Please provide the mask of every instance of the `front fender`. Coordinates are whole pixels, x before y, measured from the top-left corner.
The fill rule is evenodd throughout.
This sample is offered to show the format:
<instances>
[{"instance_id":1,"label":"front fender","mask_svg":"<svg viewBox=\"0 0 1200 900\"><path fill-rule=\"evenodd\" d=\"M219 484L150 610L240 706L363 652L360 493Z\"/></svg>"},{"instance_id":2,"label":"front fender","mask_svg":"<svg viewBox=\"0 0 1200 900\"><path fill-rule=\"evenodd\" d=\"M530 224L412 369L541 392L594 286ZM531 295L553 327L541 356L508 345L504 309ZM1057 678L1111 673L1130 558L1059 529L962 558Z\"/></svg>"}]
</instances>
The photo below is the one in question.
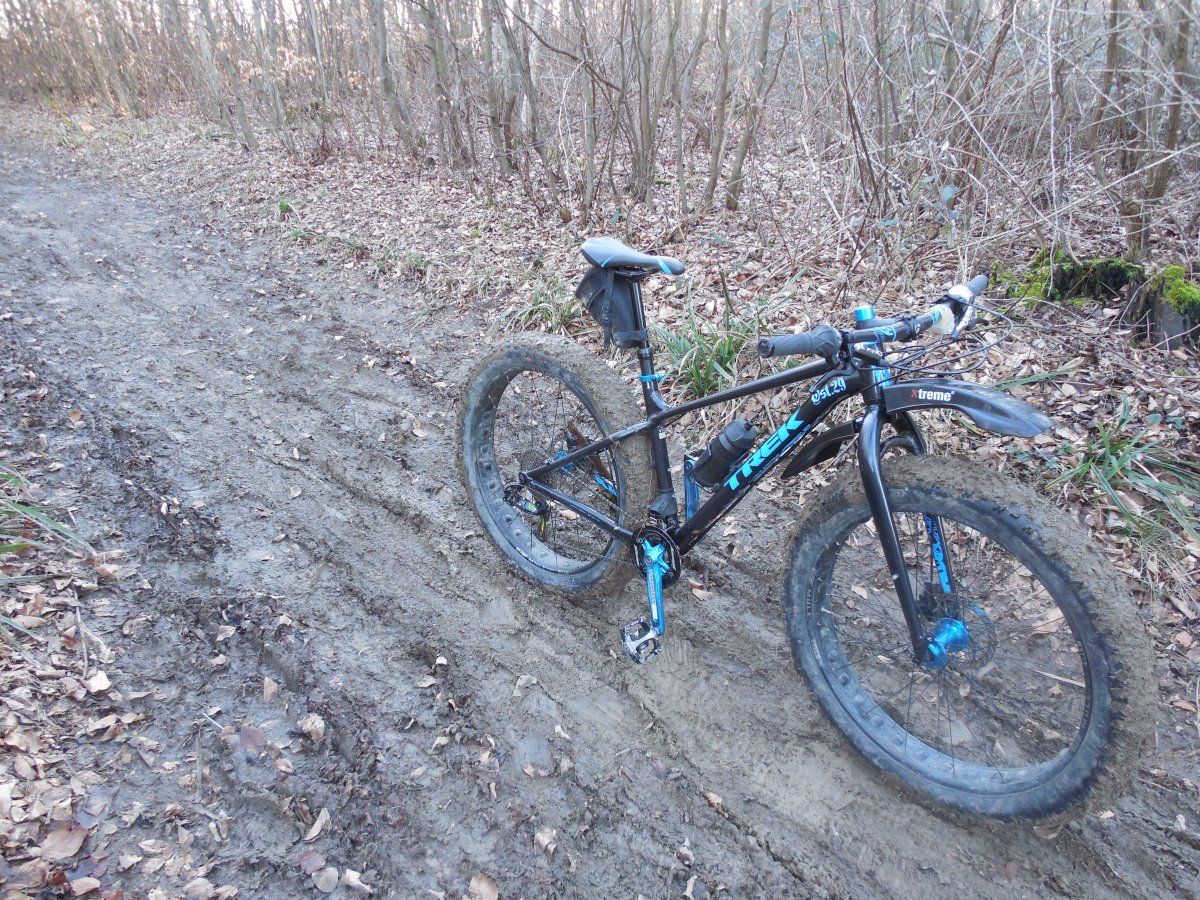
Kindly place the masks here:
<instances>
[{"instance_id":1,"label":"front fender","mask_svg":"<svg viewBox=\"0 0 1200 900\"><path fill-rule=\"evenodd\" d=\"M882 397L885 410L889 413L930 408L950 408L962 412L978 425L997 434L1020 437L1030 437L1048 430L1053 426L1052 420L1038 409L993 387L954 379L925 378L908 380L889 385L882 389Z\"/></svg>"},{"instance_id":2,"label":"front fender","mask_svg":"<svg viewBox=\"0 0 1200 900\"><path fill-rule=\"evenodd\" d=\"M861 425L861 417L834 427L828 428L813 437L795 452L781 475L782 478L791 478L813 466L833 458L840 452L842 445L856 436Z\"/></svg>"}]
</instances>

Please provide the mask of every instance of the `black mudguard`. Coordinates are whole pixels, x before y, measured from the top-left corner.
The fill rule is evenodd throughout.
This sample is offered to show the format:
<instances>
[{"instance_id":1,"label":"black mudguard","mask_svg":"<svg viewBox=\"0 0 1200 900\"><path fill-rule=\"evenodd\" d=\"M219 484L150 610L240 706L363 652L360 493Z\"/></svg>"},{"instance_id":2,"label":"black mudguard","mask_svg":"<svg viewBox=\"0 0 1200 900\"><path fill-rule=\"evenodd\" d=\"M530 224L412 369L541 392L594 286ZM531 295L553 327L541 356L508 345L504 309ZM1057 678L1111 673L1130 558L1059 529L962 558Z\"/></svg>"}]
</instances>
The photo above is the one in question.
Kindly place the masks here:
<instances>
[{"instance_id":1,"label":"black mudguard","mask_svg":"<svg viewBox=\"0 0 1200 900\"><path fill-rule=\"evenodd\" d=\"M791 457L781 476L783 478L793 477L813 466L834 458L841 449L842 445L856 436L861 425L861 419L856 419L822 431L801 444L799 448Z\"/></svg>"},{"instance_id":2,"label":"black mudguard","mask_svg":"<svg viewBox=\"0 0 1200 900\"><path fill-rule=\"evenodd\" d=\"M954 379L927 378L903 381L883 388L881 394L887 414L930 408L950 408L962 412L978 425L992 432L1007 436L1030 437L1048 430L1053 426L1052 420L1038 409L993 387Z\"/></svg>"}]
</instances>

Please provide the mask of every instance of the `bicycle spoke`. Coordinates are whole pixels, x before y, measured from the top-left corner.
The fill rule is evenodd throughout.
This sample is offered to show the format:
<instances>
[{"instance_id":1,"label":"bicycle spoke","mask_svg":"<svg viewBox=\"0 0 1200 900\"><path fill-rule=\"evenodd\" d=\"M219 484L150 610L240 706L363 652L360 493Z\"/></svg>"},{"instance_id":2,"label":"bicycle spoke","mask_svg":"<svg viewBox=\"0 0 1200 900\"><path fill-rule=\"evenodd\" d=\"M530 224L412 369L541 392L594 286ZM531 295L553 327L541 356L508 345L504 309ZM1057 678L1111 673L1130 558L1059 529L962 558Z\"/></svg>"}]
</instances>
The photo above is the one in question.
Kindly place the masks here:
<instances>
[{"instance_id":1,"label":"bicycle spoke","mask_svg":"<svg viewBox=\"0 0 1200 900\"><path fill-rule=\"evenodd\" d=\"M539 372L525 371L510 382L497 405L493 439L502 485L516 485L519 473L556 460L603 435L581 400L560 380ZM524 490L522 502L538 509L516 511L526 527L521 543L527 556L557 571L572 571L589 566L609 552L613 539L604 529L561 504ZM615 474L615 459L609 449L548 472L543 478L546 484L616 521L620 519L621 497L611 495L591 476L600 466ZM615 476L609 480L619 492L620 486Z\"/></svg>"}]
</instances>

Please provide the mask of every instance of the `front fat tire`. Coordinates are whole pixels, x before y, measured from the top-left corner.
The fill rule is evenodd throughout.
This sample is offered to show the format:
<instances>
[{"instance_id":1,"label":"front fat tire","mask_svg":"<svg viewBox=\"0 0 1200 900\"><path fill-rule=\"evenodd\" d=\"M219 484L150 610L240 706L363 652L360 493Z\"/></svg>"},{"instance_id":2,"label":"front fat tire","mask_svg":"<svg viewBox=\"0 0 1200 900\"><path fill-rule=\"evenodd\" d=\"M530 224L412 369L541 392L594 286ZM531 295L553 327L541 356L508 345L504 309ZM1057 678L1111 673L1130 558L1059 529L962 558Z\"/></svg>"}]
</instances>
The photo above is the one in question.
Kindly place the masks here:
<instances>
[{"instance_id":1,"label":"front fat tire","mask_svg":"<svg viewBox=\"0 0 1200 900\"><path fill-rule=\"evenodd\" d=\"M915 492L976 510L994 520L998 529L1017 539L1025 551L1051 561L1095 630L1098 657L1105 662L1093 672L1093 678L1107 677L1107 709L1094 717L1076 754L1089 754L1079 767L1072 764L1035 787L1013 794L984 794L956 788L928 778L883 750L846 710L827 682L805 607L814 593L822 559L847 532L849 523L869 515L859 473L855 470L820 491L806 504L788 552L783 600L795 665L805 675L821 707L850 743L875 766L899 779L905 787L937 802L969 814L998 818L1060 820L1103 805L1128 786L1147 737L1153 734L1154 714L1149 645L1133 601L1122 579L1073 521L1027 487L971 461L945 456L905 456L884 462L884 475L890 493Z\"/></svg>"},{"instance_id":2,"label":"front fat tire","mask_svg":"<svg viewBox=\"0 0 1200 900\"><path fill-rule=\"evenodd\" d=\"M474 463L480 425L489 396L498 381L506 383L522 371L537 370L562 378L595 411L599 426L607 435L645 419L629 388L602 360L568 337L532 332L512 335L476 363L465 380L457 427L457 454L460 477L473 506L490 538L517 572L530 581L581 601L613 597L635 572L629 552L622 542L614 539L604 558L581 573L554 573L533 565L509 546L504 532L493 522L484 502ZM622 525L629 527L643 516L653 497L654 484L648 440L642 434L616 444L613 451L624 478Z\"/></svg>"}]
</instances>

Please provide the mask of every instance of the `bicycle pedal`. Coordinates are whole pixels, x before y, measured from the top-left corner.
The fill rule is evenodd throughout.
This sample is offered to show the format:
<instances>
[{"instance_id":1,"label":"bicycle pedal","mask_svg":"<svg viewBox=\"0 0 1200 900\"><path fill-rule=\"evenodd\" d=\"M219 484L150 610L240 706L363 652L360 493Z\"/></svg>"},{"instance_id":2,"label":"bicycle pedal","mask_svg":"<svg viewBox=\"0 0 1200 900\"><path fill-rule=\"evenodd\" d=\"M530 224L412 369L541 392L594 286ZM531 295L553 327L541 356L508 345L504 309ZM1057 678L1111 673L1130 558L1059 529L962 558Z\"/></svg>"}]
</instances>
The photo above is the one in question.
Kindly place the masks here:
<instances>
[{"instance_id":1,"label":"bicycle pedal","mask_svg":"<svg viewBox=\"0 0 1200 900\"><path fill-rule=\"evenodd\" d=\"M625 626L621 633L623 647L632 660L639 665L644 664L661 651L661 643L658 634L646 619L640 619Z\"/></svg>"}]
</instances>

